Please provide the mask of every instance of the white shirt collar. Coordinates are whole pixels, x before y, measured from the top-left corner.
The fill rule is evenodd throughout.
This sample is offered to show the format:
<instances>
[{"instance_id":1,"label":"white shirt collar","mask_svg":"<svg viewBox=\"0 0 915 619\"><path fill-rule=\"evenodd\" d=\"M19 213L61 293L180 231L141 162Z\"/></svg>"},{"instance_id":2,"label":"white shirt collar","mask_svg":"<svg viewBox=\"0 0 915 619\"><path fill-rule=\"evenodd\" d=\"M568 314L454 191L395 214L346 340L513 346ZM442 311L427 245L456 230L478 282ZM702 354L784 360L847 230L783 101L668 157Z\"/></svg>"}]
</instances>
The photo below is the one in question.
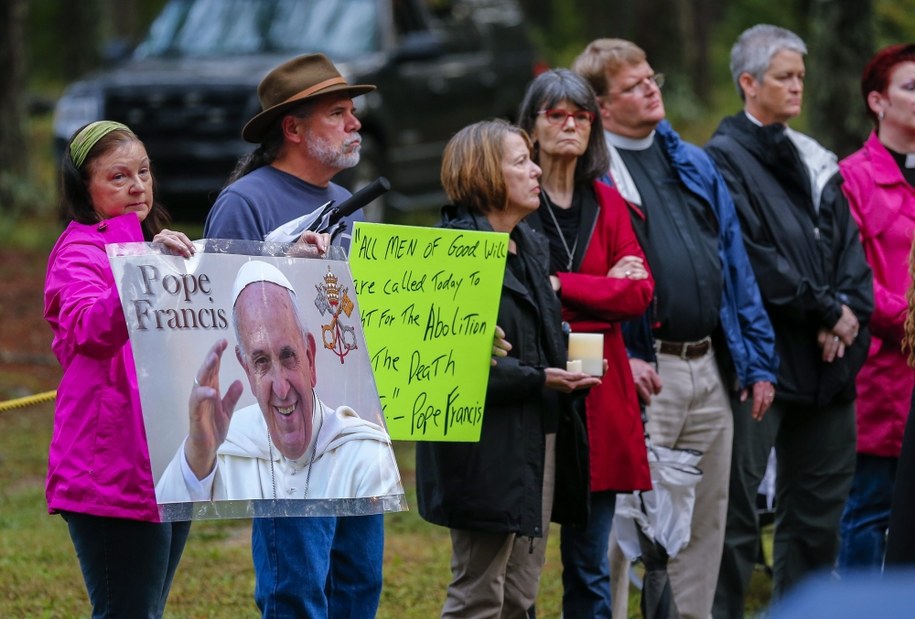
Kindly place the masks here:
<instances>
[{"instance_id":1,"label":"white shirt collar","mask_svg":"<svg viewBox=\"0 0 915 619\"><path fill-rule=\"evenodd\" d=\"M655 130L643 138L632 138L624 136L605 130L605 137L608 143L618 148L626 150L637 151L646 150L652 146L655 135Z\"/></svg>"},{"instance_id":2,"label":"white shirt collar","mask_svg":"<svg viewBox=\"0 0 915 619\"><path fill-rule=\"evenodd\" d=\"M760 127L764 126L762 122L752 115L752 114L745 110L744 112L746 117L755 125Z\"/></svg>"}]
</instances>

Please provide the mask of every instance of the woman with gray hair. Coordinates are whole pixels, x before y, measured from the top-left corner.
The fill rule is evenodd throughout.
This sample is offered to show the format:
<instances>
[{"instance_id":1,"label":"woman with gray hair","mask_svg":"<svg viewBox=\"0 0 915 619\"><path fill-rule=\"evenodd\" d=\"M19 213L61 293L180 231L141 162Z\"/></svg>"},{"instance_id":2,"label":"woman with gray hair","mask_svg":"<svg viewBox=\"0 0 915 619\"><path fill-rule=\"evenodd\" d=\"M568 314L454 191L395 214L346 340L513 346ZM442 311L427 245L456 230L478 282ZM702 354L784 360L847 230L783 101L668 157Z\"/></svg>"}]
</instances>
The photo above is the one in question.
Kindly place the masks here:
<instances>
[{"instance_id":1,"label":"woman with gray hair","mask_svg":"<svg viewBox=\"0 0 915 619\"><path fill-rule=\"evenodd\" d=\"M742 101L746 101L746 95L741 84L741 76L745 73L757 82L762 83L766 73L769 69L773 59L780 52L794 53L802 57L807 54L807 49L803 40L796 34L786 29L768 24L759 24L744 31L732 47L729 66L736 90Z\"/></svg>"},{"instance_id":2,"label":"woman with gray hair","mask_svg":"<svg viewBox=\"0 0 915 619\"><path fill-rule=\"evenodd\" d=\"M790 128L788 123L801 114L806 72L803 43L796 34L773 25L757 25L742 33L732 48L731 68L743 102L743 110L723 119L706 147L726 182L740 220L742 237L774 330L779 363L774 401L764 416L754 417L746 402L732 401L734 430L726 530L713 611L715 619L743 617L745 594L757 556L760 537L755 498L773 447L777 454L773 594L776 599L814 572L832 568L838 548L839 522L853 477L855 465L855 377L868 353L869 339L868 323L873 307L872 281L857 229L842 191L836 156L812 138Z\"/></svg>"},{"instance_id":3,"label":"woman with gray hair","mask_svg":"<svg viewBox=\"0 0 915 619\"><path fill-rule=\"evenodd\" d=\"M597 180L609 170L609 154L600 125L593 125L600 115L596 95L586 80L571 71L560 69L541 74L529 86L519 112L519 122L534 141L534 160L542 167L540 207L526 219L532 227L543 232L550 241L550 281L562 300L563 319L569 322L573 332L603 333L603 355L609 366L599 385L591 389L584 401L589 448L589 477L580 494L588 499L583 514L561 528L561 550L563 565L563 614L567 617L609 618L611 611L608 554L608 540L614 512L616 493L651 489L639 404L621 332L621 321L642 316L652 297L654 284L632 227L626 203L616 190ZM572 464L557 457L557 489L565 467Z\"/></svg>"}]
</instances>

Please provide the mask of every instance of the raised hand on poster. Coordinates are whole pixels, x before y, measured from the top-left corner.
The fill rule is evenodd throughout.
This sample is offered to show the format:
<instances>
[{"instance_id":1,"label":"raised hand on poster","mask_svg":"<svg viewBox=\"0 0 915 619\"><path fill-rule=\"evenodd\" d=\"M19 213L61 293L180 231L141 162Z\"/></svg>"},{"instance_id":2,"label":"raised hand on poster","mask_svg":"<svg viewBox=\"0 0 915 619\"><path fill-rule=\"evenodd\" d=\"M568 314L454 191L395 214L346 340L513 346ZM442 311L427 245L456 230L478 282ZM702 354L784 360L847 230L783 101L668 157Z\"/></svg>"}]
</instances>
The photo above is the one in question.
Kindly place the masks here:
<instances>
[{"instance_id":1,"label":"raised hand on poster","mask_svg":"<svg viewBox=\"0 0 915 619\"><path fill-rule=\"evenodd\" d=\"M213 471L216 461L217 449L226 439L233 411L243 391L241 380L233 380L223 398L220 391L219 376L221 358L228 345L227 340L221 339L214 344L207 354L195 378L189 401L190 420L188 437L185 446L185 454L189 466L198 479L204 479Z\"/></svg>"}]
</instances>

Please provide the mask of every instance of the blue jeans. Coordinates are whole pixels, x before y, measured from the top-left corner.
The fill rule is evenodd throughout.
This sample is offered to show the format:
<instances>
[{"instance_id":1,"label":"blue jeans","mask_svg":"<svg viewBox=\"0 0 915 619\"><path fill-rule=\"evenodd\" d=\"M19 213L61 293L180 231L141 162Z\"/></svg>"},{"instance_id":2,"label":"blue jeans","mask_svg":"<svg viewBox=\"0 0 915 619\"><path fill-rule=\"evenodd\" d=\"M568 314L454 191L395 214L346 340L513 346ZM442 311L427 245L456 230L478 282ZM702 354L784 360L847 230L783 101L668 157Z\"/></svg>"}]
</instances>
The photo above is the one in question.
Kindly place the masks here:
<instances>
[{"instance_id":1,"label":"blue jeans","mask_svg":"<svg viewBox=\"0 0 915 619\"><path fill-rule=\"evenodd\" d=\"M852 487L841 520L841 542L838 561L838 570L843 571L853 568L867 568L880 569L883 563L886 546L886 539L898 459L889 457L882 457L859 453Z\"/></svg>"},{"instance_id":2,"label":"blue jeans","mask_svg":"<svg viewBox=\"0 0 915 619\"><path fill-rule=\"evenodd\" d=\"M69 512L62 512L77 554L92 608L92 619L112 617L128 617L140 619L158 619L162 617L172 581L190 530L190 522L155 523Z\"/></svg>"},{"instance_id":3,"label":"blue jeans","mask_svg":"<svg viewBox=\"0 0 915 619\"><path fill-rule=\"evenodd\" d=\"M611 619L610 575L608 556L608 541L615 509L616 493L607 491L591 492L589 518L586 527L562 526L560 534L560 547L563 570L562 576L563 588L563 616L570 618L585 617L597 619Z\"/></svg>"},{"instance_id":4,"label":"blue jeans","mask_svg":"<svg viewBox=\"0 0 915 619\"><path fill-rule=\"evenodd\" d=\"M384 540L383 515L370 516L262 518L253 520L252 537L252 553L256 577L255 599L264 619L296 618L323 619L370 619L375 616L379 602L382 583L382 564Z\"/></svg>"}]
</instances>

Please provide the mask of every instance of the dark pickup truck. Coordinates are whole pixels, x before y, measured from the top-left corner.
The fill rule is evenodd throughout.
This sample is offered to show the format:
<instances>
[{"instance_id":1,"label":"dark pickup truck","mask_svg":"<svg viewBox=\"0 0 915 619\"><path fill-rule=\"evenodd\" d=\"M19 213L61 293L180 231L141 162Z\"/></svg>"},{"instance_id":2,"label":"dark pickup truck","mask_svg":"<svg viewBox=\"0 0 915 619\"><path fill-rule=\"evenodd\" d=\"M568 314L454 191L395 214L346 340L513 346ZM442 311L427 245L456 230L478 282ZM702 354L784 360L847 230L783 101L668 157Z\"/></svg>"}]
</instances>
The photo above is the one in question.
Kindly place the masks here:
<instances>
[{"instance_id":1,"label":"dark pickup truck","mask_svg":"<svg viewBox=\"0 0 915 619\"><path fill-rule=\"evenodd\" d=\"M364 128L361 166L341 174L338 181L354 189L383 174L391 181L392 189L369 215L376 220L395 218L395 213L440 202L439 168L443 146L458 129L474 121L494 117L513 118L526 86L535 74L537 59L516 0L170 0L153 23L145 40L121 64L71 84L57 104L54 126L56 146L60 154L70 135L81 125L102 117L127 123L144 140L156 172L159 194L177 220L201 220L240 156L254 148L240 138L242 125L259 110L256 86L269 69L297 54L319 51L330 56L351 83L376 83L378 90L355 100Z\"/></svg>"}]
</instances>

